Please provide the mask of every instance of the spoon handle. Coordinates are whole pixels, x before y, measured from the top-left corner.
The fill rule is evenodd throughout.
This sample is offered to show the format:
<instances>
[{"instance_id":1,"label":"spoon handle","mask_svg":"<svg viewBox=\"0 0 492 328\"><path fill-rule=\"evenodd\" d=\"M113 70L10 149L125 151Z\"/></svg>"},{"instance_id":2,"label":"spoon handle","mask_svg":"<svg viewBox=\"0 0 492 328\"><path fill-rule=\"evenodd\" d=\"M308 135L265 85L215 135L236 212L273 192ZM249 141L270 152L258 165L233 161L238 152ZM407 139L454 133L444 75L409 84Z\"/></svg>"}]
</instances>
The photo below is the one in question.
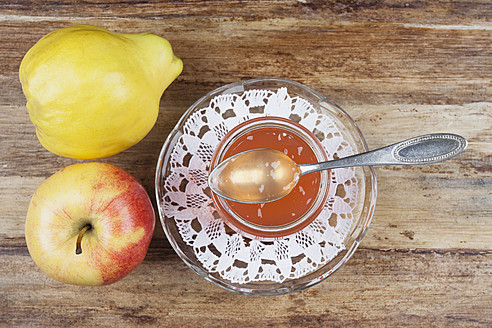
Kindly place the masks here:
<instances>
[{"instance_id":1,"label":"spoon handle","mask_svg":"<svg viewBox=\"0 0 492 328\"><path fill-rule=\"evenodd\" d=\"M428 164L440 162L451 158L459 154L466 148L467 144L466 139L456 134L440 133L429 134L411 138L385 147L339 159L319 163L298 165L301 170L301 175L318 171L323 170L345 167L373 165L407 165Z\"/></svg>"}]
</instances>

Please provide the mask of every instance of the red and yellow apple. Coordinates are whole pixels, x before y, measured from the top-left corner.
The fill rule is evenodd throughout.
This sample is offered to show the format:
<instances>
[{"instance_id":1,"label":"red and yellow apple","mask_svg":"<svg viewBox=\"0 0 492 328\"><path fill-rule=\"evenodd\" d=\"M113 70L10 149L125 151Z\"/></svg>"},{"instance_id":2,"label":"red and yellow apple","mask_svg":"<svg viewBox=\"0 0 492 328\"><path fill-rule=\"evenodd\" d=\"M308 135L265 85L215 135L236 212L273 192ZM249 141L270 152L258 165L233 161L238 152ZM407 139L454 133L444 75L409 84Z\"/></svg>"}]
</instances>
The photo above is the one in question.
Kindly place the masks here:
<instances>
[{"instance_id":1,"label":"red and yellow apple","mask_svg":"<svg viewBox=\"0 0 492 328\"><path fill-rule=\"evenodd\" d=\"M59 171L47 179L37 188L30 202L25 225L25 236L29 252L35 263L49 276L61 282L78 285L107 285L122 279L140 264L146 255L155 228L155 213L148 195L143 186L131 175L117 166L101 163L81 163L69 166Z\"/></svg>"}]
</instances>

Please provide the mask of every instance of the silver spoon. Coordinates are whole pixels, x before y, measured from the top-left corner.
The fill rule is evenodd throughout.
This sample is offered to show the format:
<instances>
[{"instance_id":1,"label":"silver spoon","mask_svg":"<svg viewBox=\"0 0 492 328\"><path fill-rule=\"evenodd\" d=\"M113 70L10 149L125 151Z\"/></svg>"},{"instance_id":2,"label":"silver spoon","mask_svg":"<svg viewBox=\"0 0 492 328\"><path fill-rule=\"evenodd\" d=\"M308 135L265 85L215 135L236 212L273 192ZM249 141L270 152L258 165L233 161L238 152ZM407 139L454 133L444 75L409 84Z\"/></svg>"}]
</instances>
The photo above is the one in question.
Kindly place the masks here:
<instances>
[{"instance_id":1,"label":"silver spoon","mask_svg":"<svg viewBox=\"0 0 492 328\"><path fill-rule=\"evenodd\" d=\"M279 199L290 193L302 175L319 171L345 167L376 165L412 165L437 163L451 158L462 152L468 146L465 138L454 134L438 133L424 135L405 140L385 147L339 159L324 162L308 164L297 164L289 157L282 152L270 149L255 149L239 153L227 159L214 168L208 178L208 183L212 191L221 197L237 202L254 204L271 202Z\"/></svg>"}]
</instances>

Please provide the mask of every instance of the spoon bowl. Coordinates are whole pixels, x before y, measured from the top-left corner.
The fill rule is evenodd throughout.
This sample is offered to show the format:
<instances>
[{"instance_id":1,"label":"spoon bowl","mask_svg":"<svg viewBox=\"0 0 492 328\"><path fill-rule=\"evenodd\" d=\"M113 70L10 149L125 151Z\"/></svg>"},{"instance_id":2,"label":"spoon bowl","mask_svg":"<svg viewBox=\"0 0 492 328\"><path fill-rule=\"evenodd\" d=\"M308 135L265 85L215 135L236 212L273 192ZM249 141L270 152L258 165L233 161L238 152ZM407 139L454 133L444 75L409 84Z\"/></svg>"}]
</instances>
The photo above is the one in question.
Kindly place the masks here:
<instances>
[{"instance_id":1,"label":"spoon bowl","mask_svg":"<svg viewBox=\"0 0 492 328\"><path fill-rule=\"evenodd\" d=\"M290 193L297 183L301 175L301 168L289 157L282 152L272 149L254 149L239 153L229 158L218 165L209 176L209 185L213 191L222 197L231 200L246 203L261 203L270 202L284 197Z\"/></svg>"}]
</instances>

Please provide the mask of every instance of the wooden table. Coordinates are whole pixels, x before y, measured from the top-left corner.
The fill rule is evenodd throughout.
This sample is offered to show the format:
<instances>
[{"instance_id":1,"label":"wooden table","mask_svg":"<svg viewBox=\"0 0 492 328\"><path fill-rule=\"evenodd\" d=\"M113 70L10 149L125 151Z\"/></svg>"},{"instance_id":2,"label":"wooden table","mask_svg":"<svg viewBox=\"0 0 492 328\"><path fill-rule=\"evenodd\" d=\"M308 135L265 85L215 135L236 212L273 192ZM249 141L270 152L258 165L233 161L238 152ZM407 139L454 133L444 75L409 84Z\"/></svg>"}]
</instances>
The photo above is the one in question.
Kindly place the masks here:
<instances>
[{"instance_id":1,"label":"wooden table","mask_svg":"<svg viewBox=\"0 0 492 328\"><path fill-rule=\"evenodd\" d=\"M492 326L492 2L486 0L438 1L240 1L130 1L100 0L75 2L66 0L50 1L3 0L0 4L0 197L1 216L0 243L0 326L180 326L194 327L279 326L289 327L408 326ZM124 279L112 285L94 288L65 285L52 280L42 273L29 256L24 237L24 221L30 198L39 184L59 169L80 161L59 157L45 150L39 143L25 107L25 101L18 78L18 68L24 54L42 36L55 29L79 23L91 24L126 33L151 32L167 38L184 63L184 71L162 96L158 121L149 136L130 149L102 161L119 165L139 179L153 199L153 183L156 161L164 140L185 110L201 96L223 84L259 77L280 77L301 82L324 94L350 113L365 135L371 149L415 135L440 131L458 133L468 138L469 146L465 153L447 162L422 167L377 167L378 201L372 224L360 247L348 264L324 282L304 291L277 297L249 297L228 292L202 279L180 260L168 243L158 222L147 257L137 269Z\"/></svg>"}]
</instances>

